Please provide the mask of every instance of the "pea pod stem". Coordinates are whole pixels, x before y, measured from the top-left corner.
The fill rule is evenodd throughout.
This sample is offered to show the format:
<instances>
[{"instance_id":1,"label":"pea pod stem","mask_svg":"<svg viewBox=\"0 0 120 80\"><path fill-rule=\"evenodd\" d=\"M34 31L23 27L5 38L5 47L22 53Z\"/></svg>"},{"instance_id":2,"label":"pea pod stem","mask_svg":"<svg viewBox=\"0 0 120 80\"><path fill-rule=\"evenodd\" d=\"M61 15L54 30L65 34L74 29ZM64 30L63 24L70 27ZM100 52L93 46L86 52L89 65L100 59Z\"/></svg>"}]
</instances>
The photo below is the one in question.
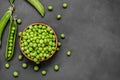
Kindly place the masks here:
<instances>
[{"instance_id":1,"label":"pea pod stem","mask_svg":"<svg viewBox=\"0 0 120 80\"><path fill-rule=\"evenodd\" d=\"M0 21L0 45L1 47L2 39L2 35L5 27L9 20L12 15L13 9L15 8L11 7L4 13L4 14Z\"/></svg>"},{"instance_id":2,"label":"pea pod stem","mask_svg":"<svg viewBox=\"0 0 120 80\"><path fill-rule=\"evenodd\" d=\"M35 6L36 10L39 10L37 11L41 14L42 18L45 14L45 10L44 7L40 1L38 0L25 0L28 1L34 8Z\"/></svg>"},{"instance_id":3,"label":"pea pod stem","mask_svg":"<svg viewBox=\"0 0 120 80\"><path fill-rule=\"evenodd\" d=\"M7 61L10 61L12 58L14 54L14 50L16 37L17 26L16 17L15 16L13 20L11 19L10 21L10 25L8 38L7 42L6 51L5 57ZM12 37L13 37L13 39L9 38ZM11 32L14 31L14 33ZM12 42L9 41L12 40ZM12 44L12 46L9 45ZM13 28L14 28L14 29L13 30ZM11 35L12 35L12 36L11 37Z\"/></svg>"}]
</instances>

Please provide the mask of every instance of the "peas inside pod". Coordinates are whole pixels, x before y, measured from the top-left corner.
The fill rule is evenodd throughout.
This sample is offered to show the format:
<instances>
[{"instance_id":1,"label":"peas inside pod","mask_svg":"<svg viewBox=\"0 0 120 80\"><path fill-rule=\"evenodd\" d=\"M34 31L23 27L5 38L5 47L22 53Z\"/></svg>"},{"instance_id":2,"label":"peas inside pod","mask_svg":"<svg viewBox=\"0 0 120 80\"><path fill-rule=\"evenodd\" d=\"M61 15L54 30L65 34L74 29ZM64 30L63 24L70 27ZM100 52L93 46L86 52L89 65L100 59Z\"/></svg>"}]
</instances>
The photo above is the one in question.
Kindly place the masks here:
<instances>
[{"instance_id":1,"label":"peas inside pod","mask_svg":"<svg viewBox=\"0 0 120 80\"><path fill-rule=\"evenodd\" d=\"M29 26L22 32L21 36L20 45L22 51L27 58L37 63L37 62L46 60L49 59L55 52L57 47L56 43L57 45L57 38L55 33L52 28L46 25L40 24L34 24Z\"/></svg>"}]
</instances>

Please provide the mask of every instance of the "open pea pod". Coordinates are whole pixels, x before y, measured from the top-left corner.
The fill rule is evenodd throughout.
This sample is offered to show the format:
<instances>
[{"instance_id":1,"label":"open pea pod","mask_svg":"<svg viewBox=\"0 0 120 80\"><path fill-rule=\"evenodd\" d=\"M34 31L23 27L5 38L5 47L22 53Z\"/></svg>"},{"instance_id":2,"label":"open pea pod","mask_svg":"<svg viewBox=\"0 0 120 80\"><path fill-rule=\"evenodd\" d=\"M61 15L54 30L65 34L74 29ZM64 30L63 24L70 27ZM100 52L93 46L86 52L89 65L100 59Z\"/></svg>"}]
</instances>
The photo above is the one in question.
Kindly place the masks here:
<instances>
[{"instance_id":1,"label":"open pea pod","mask_svg":"<svg viewBox=\"0 0 120 80\"><path fill-rule=\"evenodd\" d=\"M14 54L14 50L16 37L17 25L16 18L14 17L13 21L12 18L10 21L10 25L8 38L6 48L6 52L5 57L7 61L10 61L12 58Z\"/></svg>"}]
</instances>

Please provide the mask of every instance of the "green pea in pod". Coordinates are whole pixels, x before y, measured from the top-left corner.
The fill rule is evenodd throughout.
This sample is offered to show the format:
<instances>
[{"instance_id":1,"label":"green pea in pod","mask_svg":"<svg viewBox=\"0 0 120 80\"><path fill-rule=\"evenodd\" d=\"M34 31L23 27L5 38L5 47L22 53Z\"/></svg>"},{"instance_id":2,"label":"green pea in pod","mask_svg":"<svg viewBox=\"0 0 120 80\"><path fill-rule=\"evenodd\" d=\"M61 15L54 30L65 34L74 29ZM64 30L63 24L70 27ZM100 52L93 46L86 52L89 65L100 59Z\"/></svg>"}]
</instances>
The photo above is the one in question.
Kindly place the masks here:
<instances>
[{"instance_id":1,"label":"green pea in pod","mask_svg":"<svg viewBox=\"0 0 120 80\"><path fill-rule=\"evenodd\" d=\"M12 58L14 54L14 50L16 37L17 26L16 17L14 17L13 21L11 18L10 23L10 25L8 38L6 48L6 52L5 57L7 61L10 61Z\"/></svg>"},{"instance_id":2,"label":"green pea in pod","mask_svg":"<svg viewBox=\"0 0 120 80\"><path fill-rule=\"evenodd\" d=\"M15 8L11 7L7 10L9 11L6 11L0 21L0 45L1 47L2 39L2 35L5 27L9 20L12 15L13 9Z\"/></svg>"}]
</instances>

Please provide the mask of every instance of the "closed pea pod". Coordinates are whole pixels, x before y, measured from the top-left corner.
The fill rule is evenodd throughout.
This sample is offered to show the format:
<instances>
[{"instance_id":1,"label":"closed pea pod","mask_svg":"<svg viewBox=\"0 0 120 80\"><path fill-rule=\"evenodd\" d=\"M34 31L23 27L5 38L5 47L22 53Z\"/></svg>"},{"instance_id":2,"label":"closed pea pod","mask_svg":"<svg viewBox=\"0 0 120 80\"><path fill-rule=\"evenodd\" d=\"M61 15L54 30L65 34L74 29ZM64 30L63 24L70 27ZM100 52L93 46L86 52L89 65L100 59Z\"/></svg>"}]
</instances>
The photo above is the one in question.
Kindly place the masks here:
<instances>
[{"instance_id":1,"label":"closed pea pod","mask_svg":"<svg viewBox=\"0 0 120 80\"><path fill-rule=\"evenodd\" d=\"M13 21L11 18L10 23L10 25L8 39L6 48L6 52L5 57L7 61L11 60L13 56L14 52L15 41L16 37L16 33L17 27L16 19L15 16ZM11 37L13 37L13 39L9 38ZM9 42L10 39L12 42ZM10 32L13 31L15 33ZM12 36L11 35L12 33ZM9 50L9 48L10 48L10 49Z\"/></svg>"},{"instance_id":2,"label":"closed pea pod","mask_svg":"<svg viewBox=\"0 0 120 80\"><path fill-rule=\"evenodd\" d=\"M46 15L45 14L44 6L42 4L39 0L25 0L27 1L34 7L35 7L37 11L38 9L38 11L41 15L42 16Z\"/></svg>"},{"instance_id":3,"label":"closed pea pod","mask_svg":"<svg viewBox=\"0 0 120 80\"><path fill-rule=\"evenodd\" d=\"M12 15L13 9L13 7L11 7L7 10L9 11L6 11L0 21L0 47L2 42L2 40L1 42L3 32L6 25Z\"/></svg>"}]
</instances>

